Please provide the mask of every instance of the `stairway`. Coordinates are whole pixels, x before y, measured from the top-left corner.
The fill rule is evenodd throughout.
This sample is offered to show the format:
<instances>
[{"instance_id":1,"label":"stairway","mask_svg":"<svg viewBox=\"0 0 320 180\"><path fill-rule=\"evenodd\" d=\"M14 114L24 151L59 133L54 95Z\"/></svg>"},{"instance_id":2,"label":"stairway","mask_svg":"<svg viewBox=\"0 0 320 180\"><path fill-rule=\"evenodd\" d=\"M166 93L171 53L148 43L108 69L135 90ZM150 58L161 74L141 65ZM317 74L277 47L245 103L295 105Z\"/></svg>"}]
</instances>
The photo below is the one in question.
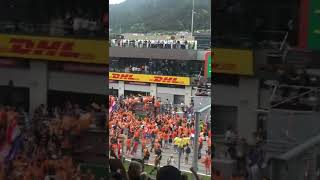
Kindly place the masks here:
<instances>
[{"instance_id":1,"label":"stairway","mask_svg":"<svg viewBox=\"0 0 320 180\"><path fill-rule=\"evenodd\" d=\"M290 142L286 141L267 141L263 148L266 153L266 158L267 160L273 157L276 157L284 153L285 153L294 147L298 145L295 143Z\"/></svg>"}]
</instances>

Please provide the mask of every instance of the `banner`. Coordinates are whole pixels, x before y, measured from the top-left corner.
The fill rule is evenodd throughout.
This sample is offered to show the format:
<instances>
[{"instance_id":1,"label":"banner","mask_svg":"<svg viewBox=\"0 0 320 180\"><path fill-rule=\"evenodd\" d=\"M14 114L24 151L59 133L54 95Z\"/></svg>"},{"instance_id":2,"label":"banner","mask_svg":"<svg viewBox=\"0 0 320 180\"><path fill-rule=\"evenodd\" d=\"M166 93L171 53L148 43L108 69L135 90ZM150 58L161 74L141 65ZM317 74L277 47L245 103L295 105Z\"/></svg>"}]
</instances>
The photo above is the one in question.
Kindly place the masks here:
<instances>
[{"instance_id":1,"label":"banner","mask_svg":"<svg viewBox=\"0 0 320 180\"><path fill-rule=\"evenodd\" d=\"M136 82L143 82L152 83L163 84L182 85L190 85L190 78L186 77L169 76L155 75L137 74L127 73L123 73L109 72L109 80L131 81Z\"/></svg>"},{"instance_id":2,"label":"banner","mask_svg":"<svg viewBox=\"0 0 320 180\"><path fill-rule=\"evenodd\" d=\"M205 69L204 73L205 77L210 78L211 78L212 68L212 60L211 51L207 51L209 52L206 52L204 56L206 57L204 57L205 63Z\"/></svg>"},{"instance_id":3,"label":"banner","mask_svg":"<svg viewBox=\"0 0 320 180\"><path fill-rule=\"evenodd\" d=\"M83 63L107 64L108 56L108 48L107 46L108 42L103 40L86 40L76 39L60 38L44 37L30 36L10 35L6 35L0 34L0 56L5 57L11 57L31 59L36 59L50 61L61 61Z\"/></svg>"},{"instance_id":4,"label":"banner","mask_svg":"<svg viewBox=\"0 0 320 180\"><path fill-rule=\"evenodd\" d=\"M309 5L309 12L308 35L308 48L314 50L320 50L320 1L318 0L310 0Z\"/></svg>"},{"instance_id":5,"label":"banner","mask_svg":"<svg viewBox=\"0 0 320 180\"><path fill-rule=\"evenodd\" d=\"M245 50L227 49L223 49L215 48L212 52L213 58L212 65L213 73L236 74L234 75L253 75L253 52L250 50Z\"/></svg>"}]
</instances>

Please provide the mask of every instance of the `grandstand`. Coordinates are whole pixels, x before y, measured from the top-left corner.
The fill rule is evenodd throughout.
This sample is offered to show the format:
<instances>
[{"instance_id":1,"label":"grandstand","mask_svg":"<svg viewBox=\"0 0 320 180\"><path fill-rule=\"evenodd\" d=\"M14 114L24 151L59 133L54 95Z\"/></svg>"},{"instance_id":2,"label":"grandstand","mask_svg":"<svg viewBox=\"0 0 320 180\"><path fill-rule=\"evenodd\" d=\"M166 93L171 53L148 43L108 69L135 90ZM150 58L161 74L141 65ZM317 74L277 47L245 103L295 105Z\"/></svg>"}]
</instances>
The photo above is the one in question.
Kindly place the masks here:
<instances>
[{"instance_id":1,"label":"grandstand","mask_svg":"<svg viewBox=\"0 0 320 180\"><path fill-rule=\"evenodd\" d=\"M86 174L98 178L107 178L105 173L100 170L105 168L105 147L100 144L106 144L105 133L106 106L105 95L107 88L103 86L106 82L105 74L107 70L108 51L106 39L107 35L106 6L100 6L107 3L101 1L89 2L79 0L71 2L51 1L45 3L34 1L28 3L3 1L0 10L0 39L1 43L0 54L0 98L1 112L5 114L13 111L19 114L20 119L0 118L4 121L18 121L18 137L13 143L3 141L2 145L9 144L11 151L9 161L1 164L6 176L15 176L17 180L37 175L31 173L33 167L31 161L44 162L42 158L58 162L63 160L65 155L75 165L67 168L80 168L78 176ZM64 129L64 133L56 143L64 140L65 145L56 147L52 141L58 133L53 133L46 128L53 128L57 127ZM59 177L63 171L56 171L56 173L43 172L39 179ZM34 145L33 153L27 155L27 159L23 153L27 151L30 144ZM75 131L81 123L85 123L85 128L81 129L77 136ZM2 148L1 161L4 157L8 158L6 150ZM23 147L17 148L16 143L21 142L19 138L23 139ZM17 160L24 166L15 167ZM75 126L70 131L70 123ZM61 166L52 165L58 170ZM82 118L86 114L91 118ZM42 151L41 147L49 145ZM60 154L67 151L71 154ZM48 155L49 151L55 156ZM22 164L27 162L27 167Z\"/></svg>"}]
</instances>

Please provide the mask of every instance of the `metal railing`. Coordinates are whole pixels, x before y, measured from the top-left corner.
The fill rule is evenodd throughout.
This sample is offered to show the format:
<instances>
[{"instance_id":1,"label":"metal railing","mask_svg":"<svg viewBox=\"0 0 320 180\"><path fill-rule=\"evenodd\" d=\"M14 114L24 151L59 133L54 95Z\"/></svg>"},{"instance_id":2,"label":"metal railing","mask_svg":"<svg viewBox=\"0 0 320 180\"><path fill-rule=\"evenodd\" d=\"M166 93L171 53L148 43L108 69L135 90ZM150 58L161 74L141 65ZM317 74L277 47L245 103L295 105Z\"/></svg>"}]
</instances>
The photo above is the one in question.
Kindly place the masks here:
<instances>
[{"instance_id":1,"label":"metal railing","mask_svg":"<svg viewBox=\"0 0 320 180\"><path fill-rule=\"evenodd\" d=\"M121 39L115 40L117 39L112 39L110 43L110 46L113 47L118 47L127 48L125 47L134 48L149 48L168 49L179 49L192 50L196 50L197 48L197 41L189 41L186 43L185 44L182 40L181 43L178 43L178 41L167 42L163 40L148 41L144 40L137 40Z\"/></svg>"},{"instance_id":2,"label":"metal railing","mask_svg":"<svg viewBox=\"0 0 320 180\"><path fill-rule=\"evenodd\" d=\"M198 151L199 145L198 145L200 130L200 113L202 113L211 109L211 104L204 107L199 110L195 111L195 129L194 146L192 167L194 168L195 172L199 171L198 170ZM194 178L195 179L196 179L195 175Z\"/></svg>"}]
</instances>

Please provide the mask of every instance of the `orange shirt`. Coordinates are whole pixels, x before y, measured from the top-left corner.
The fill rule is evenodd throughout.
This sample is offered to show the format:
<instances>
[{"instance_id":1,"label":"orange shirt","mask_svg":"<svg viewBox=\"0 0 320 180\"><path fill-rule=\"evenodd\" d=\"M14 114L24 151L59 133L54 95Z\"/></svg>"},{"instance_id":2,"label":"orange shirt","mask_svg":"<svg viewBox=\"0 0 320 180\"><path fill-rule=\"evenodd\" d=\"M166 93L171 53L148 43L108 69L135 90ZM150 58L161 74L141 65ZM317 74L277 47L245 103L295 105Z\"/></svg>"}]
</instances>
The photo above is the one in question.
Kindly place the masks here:
<instances>
[{"instance_id":1,"label":"orange shirt","mask_svg":"<svg viewBox=\"0 0 320 180\"><path fill-rule=\"evenodd\" d=\"M131 139L127 139L127 142L126 143L128 148L131 144Z\"/></svg>"},{"instance_id":2,"label":"orange shirt","mask_svg":"<svg viewBox=\"0 0 320 180\"><path fill-rule=\"evenodd\" d=\"M166 133L164 133L164 138L167 142L169 138L169 135Z\"/></svg>"},{"instance_id":3,"label":"orange shirt","mask_svg":"<svg viewBox=\"0 0 320 180\"><path fill-rule=\"evenodd\" d=\"M146 146L146 139L142 139L141 143L143 148Z\"/></svg>"},{"instance_id":4,"label":"orange shirt","mask_svg":"<svg viewBox=\"0 0 320 180\"><path fill-rule=\"evenodd\" d=\"M134 134L135 139L136 138L139 138L139 131L136 131Z\"/></svg>"}]
</instances>

